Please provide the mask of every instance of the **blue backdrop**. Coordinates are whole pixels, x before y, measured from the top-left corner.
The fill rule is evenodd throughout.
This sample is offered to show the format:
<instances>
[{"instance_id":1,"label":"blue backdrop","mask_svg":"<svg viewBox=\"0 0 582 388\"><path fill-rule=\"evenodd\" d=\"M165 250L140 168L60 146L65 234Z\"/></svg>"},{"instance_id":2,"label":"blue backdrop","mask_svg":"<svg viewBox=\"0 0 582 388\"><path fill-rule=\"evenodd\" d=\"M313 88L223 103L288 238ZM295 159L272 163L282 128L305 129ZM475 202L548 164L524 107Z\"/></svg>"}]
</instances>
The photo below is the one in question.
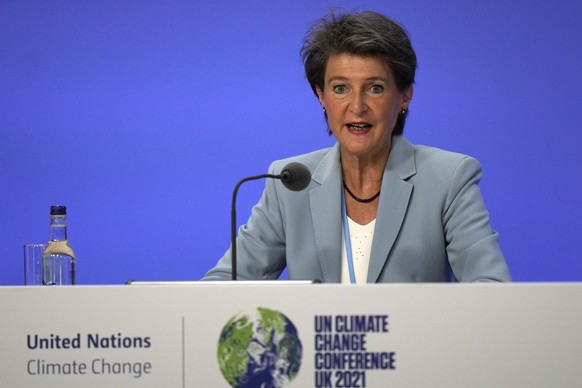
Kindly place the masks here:
<instances>
[{"instance_id":1,"label":"blue backdrop","mask_svg":"<svg viewBox=\"0 0 582 388\"><path fill-rule=\"evenodd\" d=\"M0 213L0 285L22 284L22 243L47 241L50 204L68 205L69 237L78 259L78 282L82 284L120 284L129 279L179 280L200 278L227 249L230 239L230 202L233 186L242 177L266 172L270 161L331 145L319 105L305 80L299 55L302 38L308 26L330 8L378 10L403 23L410 32L419 60L415 92L405 133L411 141L474 155L482 162L485 174L481 186L515 281L582 281L581 218L582 115L580 91L582 84L582 5L578 0L546 1L320 1L306 0L284 1L45 1L5 0L0 3ZM250 182L239 191L238 219L244 223L265 182Z\"/></svg>"}]
</instances>

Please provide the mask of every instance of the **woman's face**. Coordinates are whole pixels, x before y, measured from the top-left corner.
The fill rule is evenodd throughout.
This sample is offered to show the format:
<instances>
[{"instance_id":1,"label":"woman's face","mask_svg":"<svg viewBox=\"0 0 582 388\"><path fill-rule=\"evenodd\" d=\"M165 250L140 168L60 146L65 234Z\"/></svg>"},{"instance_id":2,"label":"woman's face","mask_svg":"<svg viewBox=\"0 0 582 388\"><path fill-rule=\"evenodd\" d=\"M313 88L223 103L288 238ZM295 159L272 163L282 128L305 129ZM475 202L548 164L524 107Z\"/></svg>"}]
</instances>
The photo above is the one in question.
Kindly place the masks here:
<instances>
[{"instance_id":1,"label":"woman's face","mask_svg":"<svg viewBox=\"0 0 582 388\"><path fill-rule=\"evenodd\" d=\"M407 109L412 95L412 87L403 92L399 91L393 78L392 72L381 60L371 57L364 57L347 54L337 54L329 58L326 69L323 90L317 89L319 101L328 114L328 125L341 146L342 152L366 158L373 158L380 155L387 156L390 149L392 132L401 109Z\"/></svg>"}]
</instances>

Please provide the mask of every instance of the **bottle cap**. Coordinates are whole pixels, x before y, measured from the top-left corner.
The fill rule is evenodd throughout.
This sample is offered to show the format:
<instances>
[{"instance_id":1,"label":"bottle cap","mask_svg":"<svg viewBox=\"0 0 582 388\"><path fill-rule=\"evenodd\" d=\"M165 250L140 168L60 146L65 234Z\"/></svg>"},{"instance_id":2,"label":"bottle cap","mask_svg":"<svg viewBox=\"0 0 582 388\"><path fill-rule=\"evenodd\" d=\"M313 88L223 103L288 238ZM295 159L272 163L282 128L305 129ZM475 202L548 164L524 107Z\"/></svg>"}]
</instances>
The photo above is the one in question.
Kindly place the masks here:
<instances>
[{"instance_id":1,"label":"bottle cap","mask_svg":"<svg viewBox=\"0 0 582 388\"><path fill-rule=\"evenodd\" d=\"M66 206L58 205L52 205L50 209L50 215L66 215Z\"/></svg>"}]
</instances>

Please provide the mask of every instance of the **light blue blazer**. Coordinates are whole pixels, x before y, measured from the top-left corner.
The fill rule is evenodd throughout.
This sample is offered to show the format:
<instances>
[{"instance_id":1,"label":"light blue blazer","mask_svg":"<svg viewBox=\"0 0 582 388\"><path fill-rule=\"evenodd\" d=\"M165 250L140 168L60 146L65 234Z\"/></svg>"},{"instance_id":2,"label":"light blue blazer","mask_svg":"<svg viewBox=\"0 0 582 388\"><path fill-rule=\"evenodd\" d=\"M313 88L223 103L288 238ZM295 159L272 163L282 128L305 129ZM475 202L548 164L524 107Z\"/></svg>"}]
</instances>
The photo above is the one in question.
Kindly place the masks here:
<instances>
[{"instance_id":1,"label":"light blue blazer","mask_svg":"<svg viewBox=\"0 0 582 388\"><path fill-rule=\"evenodd\" d=\"M387 165L384 172L367 279L367 283L388 282L441 282L455 280L466 282L479 281L510 281L510 273L498 244L498 235L490 226L489 215L484 205L478 184L482 174L479 162L468 156L423 146L412 145L402 136L395 136ZM342 179L339 148L338 144L330 148L275 162L269 168L270 174L279 174L284 166L291 162L301 162L312 172L312 179L306 190L295 192L286 189L279 180L269 179L259 202L254 207L247 223L239 228L237 240L237 270L239 279L277 279L286 266L290 280L320 280L324 282L340 282L342 238L341 203ZM231 278L231 257L229 249L213 269L206 274L204 280L226 280Z\"/></svg>"}]
</instances>

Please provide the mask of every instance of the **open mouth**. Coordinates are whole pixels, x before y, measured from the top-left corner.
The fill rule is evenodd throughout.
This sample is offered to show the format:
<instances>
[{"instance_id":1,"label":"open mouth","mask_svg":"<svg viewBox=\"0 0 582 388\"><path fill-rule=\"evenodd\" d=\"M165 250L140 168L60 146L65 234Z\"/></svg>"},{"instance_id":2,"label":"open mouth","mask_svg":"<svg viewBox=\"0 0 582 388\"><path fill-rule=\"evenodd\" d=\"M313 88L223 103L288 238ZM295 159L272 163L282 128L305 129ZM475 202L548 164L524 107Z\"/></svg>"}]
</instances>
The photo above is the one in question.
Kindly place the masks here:
<instances>
[{"instance_id":1,"label":"open mouth","mask_svg":"<svg viewBox=\"0 0 582 388\"><path fill-rule=\"evenodd\" d=\"M347 128L353 131L368 131L372 126L371 124L367 123L350 123L345 126L349 127Z\"/></svg>"}]
</instances>

